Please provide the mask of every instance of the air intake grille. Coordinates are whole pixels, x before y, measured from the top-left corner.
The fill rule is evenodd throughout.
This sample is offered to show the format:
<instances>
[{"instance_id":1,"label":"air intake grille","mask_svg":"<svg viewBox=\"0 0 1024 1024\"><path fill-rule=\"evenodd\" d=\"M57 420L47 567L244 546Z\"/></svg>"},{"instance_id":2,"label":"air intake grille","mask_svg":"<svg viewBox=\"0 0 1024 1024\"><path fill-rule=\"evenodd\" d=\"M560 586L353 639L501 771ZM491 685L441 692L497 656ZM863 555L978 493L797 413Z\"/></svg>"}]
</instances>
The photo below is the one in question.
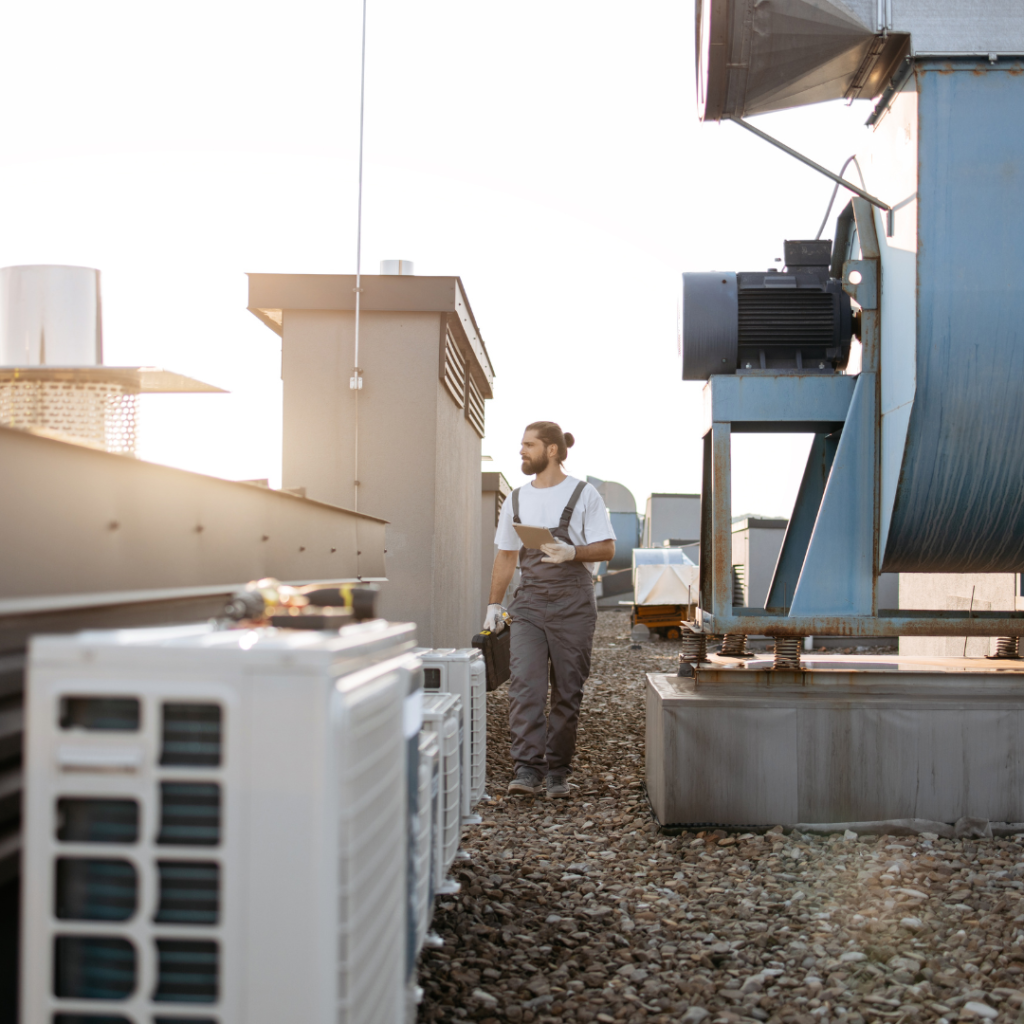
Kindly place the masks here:
<instances>
[{"instance_id":1,"label":"air intake grille","mask_svg":"<svg viewBox=\"0 0 1024 1024\"><path fill-rule=\"evenodd\" d=\"M740 289L738 295L738 345L754 347L783 345L791 347L832 346L838 344L838 312L837 297L832 293L808 289Z\"/></svg>"},{"instance_id":2,"label":"air intake grille","mask_svg":"<svg viewBox=\"0 0 1024 1024\"><path fill-rule=\"evenodd\" d=\"M221 763L221 752L222 718L220 706L215 704L166 703L163 707L163 740L160 764L168 766L216 767Z\"/></svg>"},{"instance_id":3,"label":"air intake grille","mask_svg":"<svg viewBox=\"0 0 1024 1024\"><path fill-rule=\"evenodd\" d=\"M469 376L467 384L467 393L466 416L478 434L483 437L485 433L485 411L484 400L474 380Z\"/></svg>"},{"instance_id":4,"label":"air intake grille","mask_svg":"<svg viewBox=\"0 0 1024 1024\"><path fill-rule=\"evenodd\" d=\"M57 839L65 842L132 843L138 839L139 808L135 800L113 799L62 798L57 801Z\"/></svg>"},{"instance_id":5,"label":"air intake grille","mask_svg":"<svg viewBox=\"0 0 1024 1024\"><path fill-rule=\"evenodd\" d=\"M63 998L119 1000L127 998L134 991L136 982L136 951L128 940L117 938L78 936L58 936L55 941L54 974L54 990L56 995Z\"/></svg>"},{"instance_id":6,"label":"air intake grille","mask_svg":"<svg viewBox=\"0 0 1024 1024\"><path fill-rule=\"evenodd\" d=\"M78 728L88 730L117 731L138 731L140 723L140 702L133 698L121 698L70 697L62 699L60 722L62 729L71 729Z\"/></svg>"},{"instance_id":7,"label":"air intake grille","mask_svg":"<svg viewBox=\"0 0 1024 1024\"><path fill-rule=\"evenodd\" d=\"M212 925L217 923L219 914L219 866L215 863L160 861L158 867L160 882L160 901L155 921L165 923L198 924Z\"/></svg>"},{"instance_id":8,"label":"air intake grille","mask_svg":"<svg viewBox=\"0 0 1024 1024\"><path fill-rule=\"evenodd\" d=\"M446 331L445 340L442 379L451 396L460 408L464 407L466 394L466 363L453 338L450 331Z\"/></svg>"},{"instance_id":9,"label":"air intake grille","mask_svg":"<svg viewBox=\"0 0 1024 1024\"><path fill-rule=\"evenodd\" d=\"M164 845L189 845L208 846L217 845L220 840L220 788L217 784L165 782L161 784L161 825L157 842Z\"/></svg>"},{"instance_id":10,"label":"air intake grille","mask_svg":"<svg viewBox=\"0 0 1024 1024\"><path fill-rule=\"evenodd\" d=\"M129 861L114 859L59 858L56 867L56 917L63 919L125 921L134 914L137 903L137 877L135 867Z\"/></svg>"},{"instance_id":11,"label":"air intake grille","mask_svg":"<svg viewBox=\"0 0 1024 1024\"><path fill-rule=\"evenodd\" d=\"M218 990L218 950L215 942L157 940L158 970L157 986L153 997L156 1002L209 1003L216 1001Z\"/></svg>"}]
</instances>

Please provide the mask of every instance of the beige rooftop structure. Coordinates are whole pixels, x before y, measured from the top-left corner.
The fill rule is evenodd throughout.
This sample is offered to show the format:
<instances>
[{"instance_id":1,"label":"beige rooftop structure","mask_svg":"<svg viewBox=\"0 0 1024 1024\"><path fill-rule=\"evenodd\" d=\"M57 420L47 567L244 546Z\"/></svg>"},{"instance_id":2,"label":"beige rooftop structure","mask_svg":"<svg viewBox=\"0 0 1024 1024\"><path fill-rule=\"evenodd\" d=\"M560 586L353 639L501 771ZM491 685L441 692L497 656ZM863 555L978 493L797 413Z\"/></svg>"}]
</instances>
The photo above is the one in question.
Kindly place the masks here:
<instances>
[{"instance_id":1,"label":"beige rooftop structure","mask_svg":"<svg viewBox=\"0 0 1024 1024\"><path fill-rule=\"evenodd\" d=\"M459 277L418 277L405 274L362 276L359 364L363 387L353 388L355 275L249 274L249 310L282 338L282 375L284 386L283 488L304 490L306 497L387 519L387 583L382 587L381 614L394 621L416 621L418 642L425 646L467 646L480 625L481 587L481 441L484 431L484 401L493 396L493 368Z\"/></svg>"}]
</instances>

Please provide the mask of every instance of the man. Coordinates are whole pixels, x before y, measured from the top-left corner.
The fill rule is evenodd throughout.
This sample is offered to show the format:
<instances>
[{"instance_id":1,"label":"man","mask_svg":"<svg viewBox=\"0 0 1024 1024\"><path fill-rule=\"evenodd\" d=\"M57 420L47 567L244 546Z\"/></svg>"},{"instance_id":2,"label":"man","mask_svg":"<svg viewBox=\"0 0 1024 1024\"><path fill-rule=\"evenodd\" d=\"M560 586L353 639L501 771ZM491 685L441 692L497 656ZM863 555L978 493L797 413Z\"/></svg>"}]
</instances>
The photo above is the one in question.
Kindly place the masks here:
<instances>
[{"instance_id":1,"label":"man","mask_svg":"<svg viewBox=\"0 0 1024 1024\"><path fill-rule=\"evenodd\" d=\"M511 678L509 683L511 750L516 769L508 793L538 794L546 786L548 798L567 798L583 684L589 675L596 610L592 572L597 563L612 559L615 549L614 536L607 510L595 487L566 475L561 468L575 439L553 422L541 421L528 425L521 444L522 472L535 480L515 490L502 507L496 535L497 552L493 568L485 629L501 630L504 610L500 602L512 578L518 558L523 578L511 606ZM555 540L538 550L524 548L513 527L518 524L549 528ZM545 716L551 659L551 708L547 722Z\"/></svg>"}]
</instances>

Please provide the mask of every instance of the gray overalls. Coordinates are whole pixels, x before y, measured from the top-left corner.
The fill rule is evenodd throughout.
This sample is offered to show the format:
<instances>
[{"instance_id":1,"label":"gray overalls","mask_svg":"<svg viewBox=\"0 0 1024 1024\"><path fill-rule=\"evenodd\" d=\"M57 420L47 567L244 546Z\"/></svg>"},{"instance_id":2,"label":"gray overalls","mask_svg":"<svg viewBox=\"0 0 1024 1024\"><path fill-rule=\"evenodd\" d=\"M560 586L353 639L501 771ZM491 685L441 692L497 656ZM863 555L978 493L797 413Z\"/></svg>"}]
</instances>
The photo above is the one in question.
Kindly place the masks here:
<instances>
[{"instance_id":1,"label":"gray overalls","mask_svg":"<svg viewBox=\"0 0 1024 1024\"><path fill-rule=\"evenodd\" d=\"M543 551L521 548L519 557L522 579L509 610L514 624L511 634L511 678L509 683L511 751L516 768L527 766L544 773L562 774L571 771L584 681L589 677L593 637L597 615L593 580L583 562L543 563ZM550 531L556 539L572 544L567 527L586 482L580 482L560 517L559 525ZM518 488L511 495L514 524L520 524ZM549 678L548 659L552 666L550 715L545 722Z\"/></svg>"}]
</instances>

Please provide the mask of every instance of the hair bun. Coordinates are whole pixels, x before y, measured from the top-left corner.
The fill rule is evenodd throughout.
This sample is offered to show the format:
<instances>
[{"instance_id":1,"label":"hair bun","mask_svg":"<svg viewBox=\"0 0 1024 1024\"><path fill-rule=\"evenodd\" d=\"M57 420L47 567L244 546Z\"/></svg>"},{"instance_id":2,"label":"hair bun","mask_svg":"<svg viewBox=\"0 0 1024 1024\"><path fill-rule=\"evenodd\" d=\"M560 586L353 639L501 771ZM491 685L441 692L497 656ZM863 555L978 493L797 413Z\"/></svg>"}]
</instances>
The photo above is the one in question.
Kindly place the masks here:
<instances>
[{"instance_id":1,"label":"hair bun","mask_svg":"<svg viewBox=\"0 0 1024 1024\"><path fill-rule=\"evenodd\" d=\"M570 448L574 446L575 440L574 436L569 432L565 432L564 435L566 447Z\"/></svg>"}]
</instances>

